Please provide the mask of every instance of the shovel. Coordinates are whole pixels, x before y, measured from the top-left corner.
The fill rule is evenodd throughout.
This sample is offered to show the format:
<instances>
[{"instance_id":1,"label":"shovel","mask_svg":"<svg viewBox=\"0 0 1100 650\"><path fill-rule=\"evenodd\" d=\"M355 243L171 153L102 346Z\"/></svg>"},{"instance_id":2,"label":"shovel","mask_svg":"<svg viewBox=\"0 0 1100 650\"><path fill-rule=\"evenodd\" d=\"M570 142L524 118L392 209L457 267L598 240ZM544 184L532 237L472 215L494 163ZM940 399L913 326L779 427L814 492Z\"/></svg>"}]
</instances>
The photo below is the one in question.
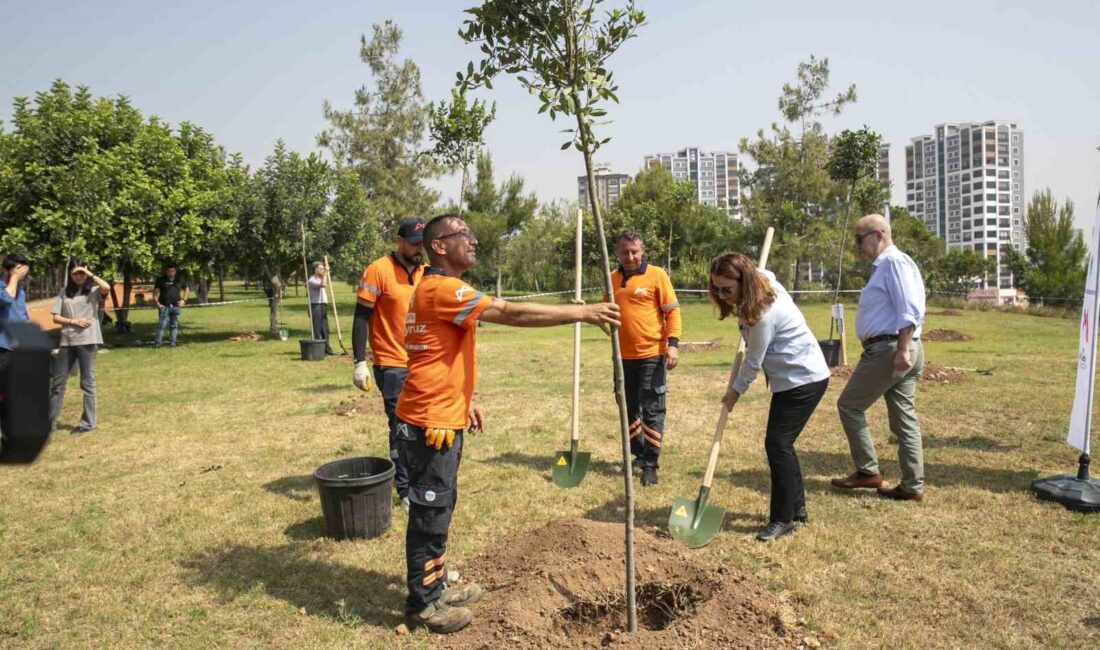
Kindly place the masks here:
<instances>
[{"instance_id":1,"label":"shovel","mask_svg":"<svg viewBox=\"0 0 1100 650\"><path fill-rule=\"evenodd\" d=\"M574 323L573 369L573 388L571 441L569 451L556 451L552 472L553 483L559 487L566 488L576 487L583 479L588 469L592 453L578 451L579 441L580 372L580 357L581 327L580 323ZM575 301L581 301L582 289L581 261L582 257L582 214L578 209L576 222L575 265Z\"/></svg>"},{"instance_id":2,"label":"shovel","mask_svg":"<svg viewBox=\"0 0 1100 650\"><path fill-rule=\"evenodd\" d=\"M720 407L720 413L703 480L698 495L695 500L679 497L675 499L669 519L668 529L672 537L683 542L690 548L699 548L710 542L720 529L725 517L724 509L708 504L709 494L721 447L721 443L729 412L723 403ZM742 337L730 372L729 383L733 382L740 370L746 351L746 342ZM769 227L766 233L757 268L764 269L766 265L774 232L773 228Z\"/></svg>"}]
</instances>

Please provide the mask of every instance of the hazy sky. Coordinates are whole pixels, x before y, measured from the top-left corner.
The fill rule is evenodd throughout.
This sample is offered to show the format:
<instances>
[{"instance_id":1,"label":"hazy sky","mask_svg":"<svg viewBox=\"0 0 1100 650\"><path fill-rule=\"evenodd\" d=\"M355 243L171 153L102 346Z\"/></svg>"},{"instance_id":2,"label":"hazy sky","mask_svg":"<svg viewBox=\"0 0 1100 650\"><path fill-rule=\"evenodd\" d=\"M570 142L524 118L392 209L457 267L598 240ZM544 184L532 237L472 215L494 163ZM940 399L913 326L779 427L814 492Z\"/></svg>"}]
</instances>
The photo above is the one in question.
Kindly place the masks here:
<instances>
[{"instance_id":1,"label":"hazy sky","mask_svg":"<svg viewBox=\"0 0 1100 650\"><path fill-rule=\"evenodd\" d=\"M931 132L935 123L995 119L1017 120L1026 132L1026 191L1049 186L1057 197L1074 199L1081 224L1090 222L1100 185L1100 3L1096 0L916 2L759 2L744 0L638 0L650 23L611 60L619 81L621 105L611 107L610 143L598 156L619 171L635 173L644 154L696 145L708 149L735 149L739 140L779 118L776 103L783 82L793 79L797 64L812 54L831 59L834 92L855 82L860 100L839 117L824 120L829 131L866 124L890 141L894 202L904 204L904 146L912 136ZM186 119L209 129L221 144L258 165L279 137L299 152L315 149L315 136L325 125L320 109L325 99L347 107L355 88L369 82L368 68L358 60L359 37L374 23L392 17L405 32L403 52L421 66L425 94L432 99L447 97L457 69L479 53L461 42L456 33L472 0L277 2L194 1L161 8L157 2L0 1L0 119L10 120L11 99L46 89L55 78L89 86L96 95L128 95L139 109L175 123ZM493 94L499 113L486 138L499 174L521 173L541 199L576 199L575 179L584 169L577 152L559 152L562 126L535 114L538 106L513 80L502 79ZM448 197L457 194L457 180L443 178L436 184Z\"/></svg>"}]
</instances>

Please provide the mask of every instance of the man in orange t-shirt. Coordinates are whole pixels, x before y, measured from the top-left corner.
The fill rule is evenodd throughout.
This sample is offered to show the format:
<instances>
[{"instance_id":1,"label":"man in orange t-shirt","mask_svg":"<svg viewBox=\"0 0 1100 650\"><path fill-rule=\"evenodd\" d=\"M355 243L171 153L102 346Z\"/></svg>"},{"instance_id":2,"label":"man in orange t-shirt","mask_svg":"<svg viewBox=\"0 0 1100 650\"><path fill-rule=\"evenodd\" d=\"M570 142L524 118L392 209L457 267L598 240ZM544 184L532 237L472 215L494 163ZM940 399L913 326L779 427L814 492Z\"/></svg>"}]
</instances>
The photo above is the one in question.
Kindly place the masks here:
<instances>
[{"instance_id":1,"label":"man in orange t-shirt","mask_svg":"<svg viewBox=\"0 0 1100 650\"><path fill-rule=\"evenodd\" d=\"M681 318L678 300L666 271L643 261L644 243L636 231L625 231L617 239L617 255L621 266L611 274L614 300L621 310L623 324L618 334L622 354L628 415L632 418L630 430L632 452L642 473L642 486L656 485L659 456L663 440L667 390L666 373L678 365L678 346L681 333Z\"/></svg>"},{"instance_id":2,"label":"man in orange t-shirt","mask_svg":"<svg viewBox=\"0 0 1100 650\"><path fill-rule=\"evenodd\" d=\"M618 324L618 308L615 304L571 305L548 305L533 303L511 303L483 294L459 279L476 261L477 239L462 219L454 215L442 215L431 220L424 229L424 243L431 265L413 294L407 316L405 347L409 354L408 377L396 407L398 456L408 470L410 510L406 538L407 577L409 593L405 609L410 626L423 626L436 633L450 633L464 628L473 617L468 607L480 599L484 591L474 582L460 588L447 586L445 562L449 527L457 497L457 473L466 430L477 434L484 427L481 411L472 405L476 371L475 339L478 321L524 327L543 327L577 322Z\"/></svg>"},{"instance_id":3,"label":"man in orange t-shirt","mask_svg":"<svg viewBox=\"0 0 1100 650\"><path fill-rule=\"evenodd\" d=\"M394 486L403 506L408 507L408 473L400 463L396 446L396 405L406 379L408 357L404 347L405 324L409 301L415 288L423 276L423 231L425 222L417 217L401 221L395 240L395 249L389 254L376 260L366 267L359 283L353 330L353 384L362 390L369 390L372 364L374 380L379 389L388 421L390 458L395 464ZM367 355L368 340L370 351Z\"/></svg>"}]
</instances>

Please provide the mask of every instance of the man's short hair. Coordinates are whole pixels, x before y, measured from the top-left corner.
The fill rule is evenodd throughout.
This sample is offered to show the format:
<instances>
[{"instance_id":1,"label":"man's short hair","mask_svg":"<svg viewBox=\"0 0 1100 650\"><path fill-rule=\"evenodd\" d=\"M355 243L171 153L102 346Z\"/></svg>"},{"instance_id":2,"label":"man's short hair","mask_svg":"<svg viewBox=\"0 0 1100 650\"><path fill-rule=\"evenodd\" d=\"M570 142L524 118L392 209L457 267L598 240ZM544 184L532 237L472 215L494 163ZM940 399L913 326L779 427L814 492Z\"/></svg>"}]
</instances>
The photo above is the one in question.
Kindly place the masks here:
<instances>
[{"instance_id":1,"label":"man's short hair","mask_svg":"<svg viewBox=\"0 0 1100 650\"><path fill-rule=\"evenodd\" d=\"M310 272L312 273L316 273L317 268L323 264L323 262L319 261L315 261L311 263L310 268Z\"/></svg>"},{"instance_id":2,"label":"man's short hair","mask_svg":"<svg viewBox=\"0 0 1100 650\"><path fill-rule=\"evenodd\" d=\"M624 241L636 241L644 246L644 242L640 233L634 229L628 229L621 232L616 239L616 247Z\"/></svg>"},{"instance_id":3,"label":"man's short hair","mask_svg":"<svg viewBox=\"0 0 1100 650\"><path fill-rule=\"evenodd\" d=\"M423 242L426 251L430 253L431 249L431 243L442 235L442 231L445 225L451 220L456 220L461 218L457 214L449 213L436 216L425 225L423 232Z\"/></svg>"},{"instance_id":4,"label":"man's short hair","mask_svg":"<svg viewBox=\"0 0 1100 650\"><path fill-rule=\"evenodd\" d=\"M16 253L4 255L2 266L4 270L9 271L19 265L26 265L29 267L31 264L29 260L23 255Z\"/></svg>"},{"instance_id":5,"label":"man's short hair","mask_svg":"<svg viewBox=\"0 0 1100 650\"><path fill-rule=\"evenodd\" d=\"M166 272L169 268L174 269L178 270L178 265L174 262L170 261L164 263L163 268Z\"/></svg>"}]
</instances>

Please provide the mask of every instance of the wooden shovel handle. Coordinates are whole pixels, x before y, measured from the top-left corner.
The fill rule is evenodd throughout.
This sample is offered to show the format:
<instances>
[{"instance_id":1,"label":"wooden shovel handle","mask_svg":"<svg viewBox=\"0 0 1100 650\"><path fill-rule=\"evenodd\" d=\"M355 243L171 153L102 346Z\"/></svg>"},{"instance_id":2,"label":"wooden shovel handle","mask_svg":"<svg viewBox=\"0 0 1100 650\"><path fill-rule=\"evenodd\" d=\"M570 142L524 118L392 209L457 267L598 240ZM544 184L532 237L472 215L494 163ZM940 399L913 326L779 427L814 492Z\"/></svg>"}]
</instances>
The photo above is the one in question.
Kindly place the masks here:
<instances>
[{"instance_id":1,"label":"wooden shovel handle","mask_svg":"<svg viewBox=\"0 0 1100 650\"><path fill-rule=\"evenodd\" d=\"M573 390L571 436L572 441L579 441L580 380L581 324L575 322L574 327L573 356ZM582 297L582 212L578 208L576 220L575 265L575 284L574 297L578 302Z\"/></svg>"}]
</instances>

